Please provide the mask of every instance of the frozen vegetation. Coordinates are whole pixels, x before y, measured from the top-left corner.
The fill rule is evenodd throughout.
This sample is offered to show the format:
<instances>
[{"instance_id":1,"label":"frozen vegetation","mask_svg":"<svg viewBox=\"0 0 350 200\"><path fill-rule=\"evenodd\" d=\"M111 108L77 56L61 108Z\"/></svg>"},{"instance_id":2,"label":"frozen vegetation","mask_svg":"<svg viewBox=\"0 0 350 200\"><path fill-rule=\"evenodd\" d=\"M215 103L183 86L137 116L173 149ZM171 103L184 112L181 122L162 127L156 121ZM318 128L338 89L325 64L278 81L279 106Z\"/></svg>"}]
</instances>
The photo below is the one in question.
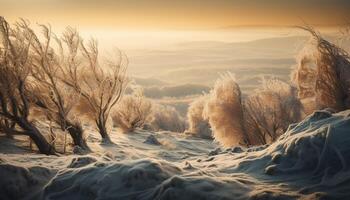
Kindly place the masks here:
<instances>
[{"instance_id":1,"label":"frozen vegetation","mask_svg":"<svg viewBox=\"0 0 350 200\"><path fill-rule=\"evenodd\" d=\"M202 138L212 138L212 131L211 131L208 119L205 115L204 110L208 98L206 94L194 100L189 106L187 113L187 117L189 125L189 127L187 131L186 129L186 134L196 135Z\"/></svg>"},{"instance_id":2,"label":"frozen vegetation","mask_svg":"<svg viewBox=\"0 0 350 200\"><path fill-rule=\"evenodd\" d=\"M118 50L114 60L101 58L96 40L84 41L76 30L68 27L61 36L54 35L49 26L40 26L42 34L36 33L24 19L11 26L0 17L0 33L1 37L0 62L0 199L197 199L347 199L350 195L350 109L350 64L347 52L326 40L312 28L304 27L313 37L301 52L292 73L290 82L276 78L264 79L252 93L244 95L238 82L232 73L223 73L211 90L191 102L187 113L187 121L175 108L146 97L142 88L133 88L132 92L127 92L130 80L127 75L128 57ZM180 87L165 90L178 91Z\"/></svg>"},{"instance_id":3,"label":"frozen vegetation","mask_svg":"<svg viewBox=\"0 0 350 200\"><path fill-rule=\"evenodd\" d=\"M238 146L222 150L216 143L172 133L139 131L135 134L113 134L111 140L117 144L113 147L100 145L96 140L97 135L91 135L87 144L96 152L81 156L74 155L62 156L47 156L30 153L9 143L9 139L1 139L0 186L0 192L2 199L178 199L347 199L350 194L349 176L350 154L349 144L350 112L346 111L334 114L327 111L317 111L299 123L291 125L288 130L276 141L268 146L260 146L248 148ZM151 136L161 143L157 145L152 142L143 143Z\"/></svg>"},{"instance_id":4,"label":"frozen vegetation","mask_svg":"<svg viewBox=\"0 0 350 200\"><path fill-rule=\"evenodd\" d=\"M306 44L297 59L297 64L293 69L291 73L291 83L285 82L276 78L266 79L263 78L260 85L253 93L243 96L239 85L231 73L222 76L218 79L213 88L209 93L200 97L191 104L188 112L189 128L188 132L201 137L203 132L200 127L207 122L212 132L213 138L219 142L222 146L228 147L236 145L240 145L247 146L268 144L274 141L287 130L288 126L299 121L316 110L327 109L338 112L344 110L349 109L350 87L350 63L348 53L343 49L324 39L320 34L310 27L301 27L311 34L311 39Z\"/></svg>"}]
</instances>

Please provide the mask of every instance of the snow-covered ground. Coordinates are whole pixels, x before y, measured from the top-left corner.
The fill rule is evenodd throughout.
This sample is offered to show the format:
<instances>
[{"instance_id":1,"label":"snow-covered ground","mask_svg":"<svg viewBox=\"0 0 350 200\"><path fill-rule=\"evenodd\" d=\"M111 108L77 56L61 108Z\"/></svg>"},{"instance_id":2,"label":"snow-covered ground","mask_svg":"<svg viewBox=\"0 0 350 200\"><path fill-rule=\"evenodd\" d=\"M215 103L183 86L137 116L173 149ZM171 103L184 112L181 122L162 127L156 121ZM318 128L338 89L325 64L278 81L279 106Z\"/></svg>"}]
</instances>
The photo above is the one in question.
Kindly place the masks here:
<instances>
[{"instance_id":1,"label":"snow-covered ground","mask_svg":"<svg viewBox=\"0 0 350 200\"><path fill-rule=\"evenodd\" d=\"M0 138L0 199L101 199L242 199L350 199L350 110L339 113L334 114L324 111L319 111L308 117L299 124L291 125L288 131L277 141L269 146L246 148L235 147L228 149L221 149L215 142L186 136L178 133L162 132L154 133L142 131L126 135L115 133L111 135L115 145L105 146L99 144L97 134L89 138L89 145L95 153L80 155L48 156L32 153L20 147L22 141L17 141L16 147L11 140Z\"/></svg>"}]
</instances>

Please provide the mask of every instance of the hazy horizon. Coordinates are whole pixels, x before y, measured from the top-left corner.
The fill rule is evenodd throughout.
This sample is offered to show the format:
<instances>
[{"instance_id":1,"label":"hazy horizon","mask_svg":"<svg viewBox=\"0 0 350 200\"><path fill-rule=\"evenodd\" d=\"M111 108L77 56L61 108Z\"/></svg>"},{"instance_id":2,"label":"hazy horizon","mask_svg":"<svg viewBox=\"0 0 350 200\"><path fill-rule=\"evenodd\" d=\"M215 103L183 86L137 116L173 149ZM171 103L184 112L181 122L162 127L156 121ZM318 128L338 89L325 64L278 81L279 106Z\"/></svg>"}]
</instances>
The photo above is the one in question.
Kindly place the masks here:
<instances>
[{"instance_id":1,"label":"hazy horizon","mask_svg":"<svg viewBox=\"0 0 350 200\"><path fill-rule=\"evenodd\" d=\"M29 0L19 1L1 0L1 13L11 21L21 17L26 18L32 21L43 21L43 19L56 27L63 27L67 25L75 26L80 29L85 28L106 29L106 28L149 29L161 29L165 30L178 29L203 29L233 26L250 26L273 25L291 26L298 25L303 22L313 25L330 26L346 24L350 16L348 9L350 6L350 2L345 0L310 0L306 1L300 0L289 1L269 0L262 1L258 0L224 0L212 1L208 0L198 1L192 1L178 0L180 1L144 0L120 0L116 1L110 0L102 0L98 1L90 0L76 0L72 1L64 0L59 1Z\"/></svg>"},{"instance_id":2,"label":"hazy horizon","mask_svg":"<svg viewBox=\"0 0 350 200\"><path fill-rule=\"evenodd\" d=\"M0 199L61 199L182 200L205 199L245 200L350 199L350 4L349 0L127 0L0 0Z\"/></svg>"},{"instance_id":3,"label":"hazy horizon","mask_svg":"<svg viewBox=\"0 0 350 200\"><path fill-rule=\"evenodd\" d=\"M37 24L50 24L54 33L60 36L67 26L76 28L84 39L96 38L99 45L101 57L113 57L113 49L118 48L129 58L128 73L138 84L145 88L146 95L152 98L159 99L171 97L179 99L171 101L178 102L185 96L200 95L212 87L221 74L229 72L235 75L243 93L248 94L258 87L262 78L268 78L275 77L286 82L290 82L290 68L296 64L295 58L309 36L307 32L295 27L309 25L335 42L340 31L347 25L350 15L347 11L350 6L350 2L341 0L284 1L268 0L263 2L258 0L244 1L240 0L198 1L161 1L157 0L147 1L120 1L102 0L97 2L92 0L58 1L28 0L17 2L6 0L0 0L2 4L0 10L2 14L11 24L21 19L27 20L35 30L39 31ZM186 106L191 101L186 101Z\"/></svg>"}]
</instances>

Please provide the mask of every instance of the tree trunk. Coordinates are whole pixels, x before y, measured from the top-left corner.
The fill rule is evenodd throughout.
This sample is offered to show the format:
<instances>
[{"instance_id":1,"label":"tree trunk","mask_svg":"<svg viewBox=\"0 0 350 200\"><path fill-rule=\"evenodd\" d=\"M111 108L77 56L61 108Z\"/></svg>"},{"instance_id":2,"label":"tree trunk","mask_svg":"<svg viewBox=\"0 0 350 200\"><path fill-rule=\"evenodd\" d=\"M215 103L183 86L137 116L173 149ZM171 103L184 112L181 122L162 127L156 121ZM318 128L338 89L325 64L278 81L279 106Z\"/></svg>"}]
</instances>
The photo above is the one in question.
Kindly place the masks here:
<instances>
[{"instance_id":1,"label":"tree trunk","mask_svg":"<svg viewBox=\"0 0 350 200\"><path fill-rule=\"evenodd\" d=\"M72 123L68 121L66 122L67 126L67 129L69 133L73 140L74 145L76 145L82 148L82 149L90 152L91 151L86 142L83 138L83 129L78 125Z\"/></svg>"},{"instance_id":2,"label":"tree trunk","mask_svg":"<svg viewBox=\"0 0 350 200\"><path fill-rule=\"evenodd\" d=\"M97 123L96 125L97 125L99 132L102 138L102 143L107 144L113 144L113 143L110 138L108 134L105 126L101 123Z\"/></svg>"},{"instance_id":3,"label":"tree trunk","mask_svg":"<svg viewBox=\"0 0 350 200\"><path fill-rule=\"evenodd\" d=\"M10 121L6 119L2 119L0 122L0 131L4 132L7 138L12 139L15 137L11 134L11 132L13 129L14 131L15 123L11 122Z\"/></svg>"},{"instance_id":4,"label":"tree trunk","mask_svg":"<svg viewBox=\"0 0 350 200\"><path fill-rule=\"evenodd\" d=\"M29 138L30 137L32 139L38 148L41 154L42 153L48 155L53 155L55 154L55 150L53 146L48 143L44 136L40 134L36 128L32 129L34 130L28 131Z\"/></svg>"},{"instance_id":5,"label":"tree trunk","mask_svg":"<svg viewBox=\"0 0 350 200\"><path fill-rule=\"evenodd\" d=\"M52 146L40 132L36 127L26 120L22 119L20 119L16 121L18 121L18 125L23 129L30 138L36 145L41 153L48 155L52 155L56 154L55 148Z\"/></svg>"}]
</instances>

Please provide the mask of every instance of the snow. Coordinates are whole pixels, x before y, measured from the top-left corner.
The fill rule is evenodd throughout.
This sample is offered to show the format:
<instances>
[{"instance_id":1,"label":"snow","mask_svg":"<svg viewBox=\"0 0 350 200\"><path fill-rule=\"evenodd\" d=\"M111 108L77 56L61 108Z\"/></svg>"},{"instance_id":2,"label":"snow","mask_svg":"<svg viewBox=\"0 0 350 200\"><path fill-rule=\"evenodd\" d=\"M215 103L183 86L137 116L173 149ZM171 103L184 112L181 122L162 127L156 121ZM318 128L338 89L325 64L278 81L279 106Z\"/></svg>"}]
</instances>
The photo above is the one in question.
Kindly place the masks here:
<instances>
[{"instance_id":1,"label":"snow","mask_svg":"<svg viewBox=\"0 0 350 200\"><path fill-rule=\"evenodd\" d=\"M98 141L98 135L93 133L89 137L88 144L94 152L86 155L72 155L48 156L32 153L20 146L25 144L20 140L0 139L0 199L105 199L286 199L349 199L350 192L350 110L333 114L327 111L318 111L309 116L300 123L291 125L286 133L271 145L247 148L235 147L224 149L211 140L200 139L183 134L170 132L150 132L138 130L132 134L121 134L114 131L111 135L115 145L100 145Z\"/></svg>"}]
</instances>

